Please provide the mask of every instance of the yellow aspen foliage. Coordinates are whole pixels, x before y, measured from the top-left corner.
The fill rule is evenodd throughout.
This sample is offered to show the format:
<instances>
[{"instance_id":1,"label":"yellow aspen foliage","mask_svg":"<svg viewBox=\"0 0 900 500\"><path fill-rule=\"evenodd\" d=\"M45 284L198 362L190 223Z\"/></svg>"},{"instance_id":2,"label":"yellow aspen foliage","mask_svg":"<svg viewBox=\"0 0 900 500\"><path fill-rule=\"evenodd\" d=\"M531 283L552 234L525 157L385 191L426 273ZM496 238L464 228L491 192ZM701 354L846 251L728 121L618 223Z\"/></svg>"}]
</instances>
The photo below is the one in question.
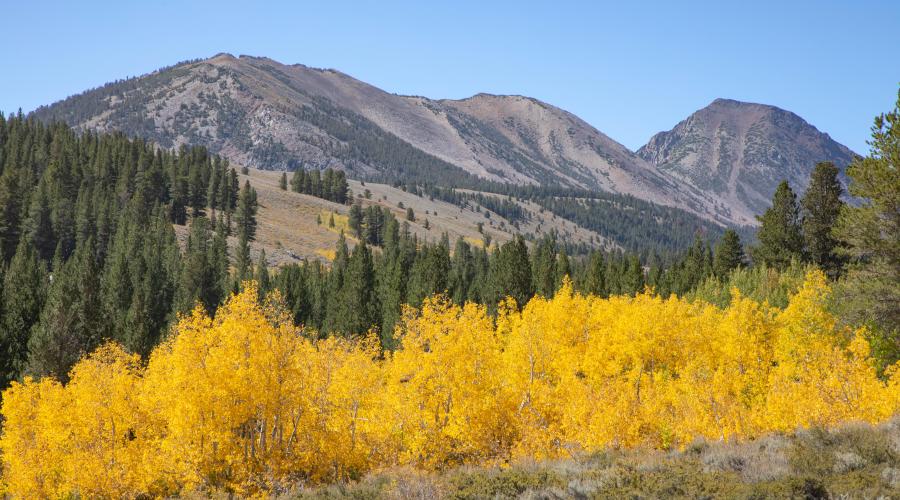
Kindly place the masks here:
<instances>
[{"instance_id":1,"label":"yellow aspen foliage","mask_svg":"<svg viewBox=\"0 0 900 500\"><path fill-rule=\"evenodd\" d=\"M5 487L16 496L31 498L68 496L73 491L85 496L124 496L136 491L145 491L147 484L142 473L142 455L147 445L142 427L143 423L134 398L139 394L139 357L126 352L117 344L106 344L73 367L69 383L64 387L50 378L37 381L26 379L24 384L15 384L3 394L4 431L0 447L3 451Z\"/></svg>"},{"instance_id":2,"label":"yellow aspen foliage","mask_svg":"<svg viewBox=\"0 0 900 500\"><path fill-rule=\"evenodd\" d=\"M442 296L426 300L421 310L406 309L395 333L402 346L395 352L381 352L374 333L361 339L315 339L293 325L276 294L261 304L251 283L209 318L202 306L180 319L165 342L152 353L146 367L116 344L106 344L76 365L66 386L51 379L27 379L3 392L2 491L14 497L105 496L164 496L219 489L241 495L265 494L295 483L316 483L351 479L378 468L406 465L432 470L460 464L501 464L522 458L553 458L610 448L649 446L662 449L684 446L696 438L733 441L814 425L832 426L847 421L881 422L900 412L900 364L887 368L885 378L878 378L864 331L839 328L825 307L830 291L823 273L814 271L783 311L741 296L736 289L727 308L648 293L606 299L574 293L567 281L553 299L535 297L519 312L512 302L501 303L496 319L479 305L456 306Z\"/></svg>"},{"instance_id":3,"label":"yellow aspen foliage","mask_svg":"<svg viewBox=\"0 0 900 500\"><path fill-rule=\"evenodd\" d=\"M452 304L442 296L425 301L420 315L408 309L398 330L403 346L389 360L387 370L389 386L386 395L389 411L386 422L399 438L400 450L399 461L427 468L438 468L450 464L486 462L506 455L515 430L504 420L511 407L501 393L504 382L500 345L491 321L482 305L468 304L461 308Z\"/></svg>"}]
</instances>

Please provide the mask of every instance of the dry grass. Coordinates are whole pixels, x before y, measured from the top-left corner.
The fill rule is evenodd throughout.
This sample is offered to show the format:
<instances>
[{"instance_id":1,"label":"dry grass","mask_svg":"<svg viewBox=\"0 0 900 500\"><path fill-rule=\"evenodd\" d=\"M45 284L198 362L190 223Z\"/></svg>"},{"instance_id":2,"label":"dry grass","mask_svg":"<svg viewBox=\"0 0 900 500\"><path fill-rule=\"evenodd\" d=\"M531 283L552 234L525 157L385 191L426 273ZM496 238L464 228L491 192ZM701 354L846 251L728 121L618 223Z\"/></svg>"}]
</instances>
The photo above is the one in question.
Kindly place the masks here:
<instances>
[{"instance_id":1,"label":"dry grass","mask_svg":"<svg viewBox=\"0 0 900 500\"><path fill-rule=\"evenodd\" d=\"M819 429L802 430L789 435L775 434L744 443L730 443L697 441L683 451L665 452L651 450L611 451L564 460L518 463L502 467L458 467L439 473L426 473L407 468L392 469L369 475L356 482L320 487L303 487L291 492L290 498L377 498L400 499L453 498L511 498L534 499L581 498L900 498L900 416L880 427L853 423L831 431Z\"/></svg>"},{"instance_id":2,"label":"dry grass","mask_svg":"<svg viewBox=\"0 0 900 500\"><path fill-rule=\"evenodd\" d=\"M280 172L249 169L248 175L239 174L241 185L247 179L257 191L259 204L257 239L251 246L251 256L255 263L260 249L265 249L268 265L272 267L305 259L330 260L342 229L350 246L354 245L357 240L351 237L347 221L349 207L306 195L279 189ZM460 236L471 245L483 248L486 235L493 243L502 244L518 234L532 233L538 236L556 230L570 241L587 243L606 241L597 234L541 210L539 206L526 202L519 203L531 213L531 219L516 230L512 224L495 213L488 218L472 209L463 209L446 202L420 197L389 185L368 183L351 180L349 184L356 200L364 206L375 205L389 209L400 222L406 221L406 208L412 208L416 217L415 222L409 222L410 231L422 241L435 242L446 232L452 244ZM186 238L187 227L175 227L181 241ZM367 189L372 193L369 198L358 196ZM335 226L329 228L329 220L333 215ZM483 225L483 233L478 230L479 222ZM429 222L429 229L424 228L425 220ZM237 240L231 239L230 245L235 245Z\"/></svg>"}]
</instances>

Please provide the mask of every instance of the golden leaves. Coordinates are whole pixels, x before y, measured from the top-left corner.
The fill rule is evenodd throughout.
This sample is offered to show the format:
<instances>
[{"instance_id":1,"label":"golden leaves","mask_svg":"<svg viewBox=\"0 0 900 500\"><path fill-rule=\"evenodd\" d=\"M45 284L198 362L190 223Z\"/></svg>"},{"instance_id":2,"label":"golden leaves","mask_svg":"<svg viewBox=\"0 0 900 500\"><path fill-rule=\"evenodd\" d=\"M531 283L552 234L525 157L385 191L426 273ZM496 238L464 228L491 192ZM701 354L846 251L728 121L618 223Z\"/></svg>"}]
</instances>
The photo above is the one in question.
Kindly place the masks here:
<instances>
[{"instance_id":1,"label":"golden leaves","mask_svg":"<svg viewBox=\"0 0 900 500\"><path fill-rule=\"evenodd\" d=\"M824 306L829 290L821 273L812 273L783 312L735 294L730 307L721 309L704 304L646 294L606 299L575 294L567 283L553 299L535 298L520 312L508 302L494 321L480 305L457 306L440 297L427 300L421 311L406 310L397 331L403 349L382 354L374 332L360 340L306 338L272 296L261 306L253 285L234 297L210 319L201 307L181 318L172 335L154 351L146 367L115 344L107 344L77 364L66 387L51 379L23 381L4 392L2 450L4 490L22 497L171 495L214 486L241 494L269 491L296 480L318 482L352 478L377 468L406 463L431 470L463 463L503 463L520 457L549 458L610 447L680 447L700 436L710 439L742 439L814 424L832 425L849 420L882 421L900 410L900 367L889 368L887 381L877 378L863 331L840 330Z\"/></svg>"}]
</instances>

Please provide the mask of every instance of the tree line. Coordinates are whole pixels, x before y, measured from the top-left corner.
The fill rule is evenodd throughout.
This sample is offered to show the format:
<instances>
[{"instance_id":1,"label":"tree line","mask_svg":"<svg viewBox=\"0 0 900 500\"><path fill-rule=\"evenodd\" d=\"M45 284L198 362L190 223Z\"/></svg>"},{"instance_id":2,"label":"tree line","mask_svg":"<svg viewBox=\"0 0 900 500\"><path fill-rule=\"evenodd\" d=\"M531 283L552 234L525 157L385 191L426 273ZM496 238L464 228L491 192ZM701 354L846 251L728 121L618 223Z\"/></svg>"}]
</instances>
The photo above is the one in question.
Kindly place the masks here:
<instances>
[{"instance_id":1,"label":"tree line","mask_svg":"<svg viewBox=\"0 0 900 500\"><path fill-rule=\"evenodd\" d=\"M232 234L253 238L255 194L247 183L240 190L237 175L225 159L210 155L204 148L183 146L173 153L120 134L75 133L63 124L47 125L20 115L0 116L0 353L0 386L25 374L53 375L64 381L72 364L103 341L112 338L136 353L147 354L159 341L177 313L190 311L198 300L212 312L232 289L226 238ZM182 251L173 225L184 225L192 221Z\"/></svg>"},{"instance_id":2,"label":"tree line","mask_svg":"<svg viewBox=\"0 0 900 500\"><path fill-rule=\"evenodd\" d=\"M314 196L341 204L345 204L348 200L349 194L349 189L345 173L340 170L336 170L328 168L321 172L318 170L305 170L302 165L293 174L291 182L291 189L295 192Z\"/></svg>"},{"instance_id":3,"label":"tree line","mask_svg":"<svg viewBox=\"0 0 900 500\"><path fill-rule=\"evenodd\" d=\"M445 233L437 241L423 241L410 231L409 221L399 221L388 208L355 204L351 207L348 223L355 245L350 245L342 232L330 266L313 259L286 265L260 287L263 294L277 288L294 316L294 321L325 333L352 336L365 335L372 327L381 332L385 348L392 348L390 337L404 305L419 307L425 299L435 294L444 294L458 306L470 302L486 305L492 311L509 296L522 306L534 295L552 297L567 276L572 278L574 290L603 297L638 294L648 286L665 295L686 293L710 275L727 276L732 270L746 263L740 239L734 231L728 231L715 251L698 235L692 248L668 266L658 263L647 265L634 253L594 251L582 258L570 258L563 244L547 235L530 245L520 236L490 248L459 238L452 244Z\"/></svg>"}]
</instances>

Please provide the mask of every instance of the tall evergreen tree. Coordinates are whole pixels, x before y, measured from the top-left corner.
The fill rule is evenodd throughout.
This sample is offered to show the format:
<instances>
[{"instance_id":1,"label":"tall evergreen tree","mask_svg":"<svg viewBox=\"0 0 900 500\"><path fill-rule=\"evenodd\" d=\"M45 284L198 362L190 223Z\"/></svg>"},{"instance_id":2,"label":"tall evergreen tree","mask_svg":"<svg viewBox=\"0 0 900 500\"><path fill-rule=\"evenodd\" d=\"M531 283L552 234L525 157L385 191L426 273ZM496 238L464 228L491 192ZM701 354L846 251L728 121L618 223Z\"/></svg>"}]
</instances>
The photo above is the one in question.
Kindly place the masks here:
<instances>
[{"instance_id":1,"label":"tall evergreen tree","mask_svg":"<svg viewBox=\"0 0 900 500\"><path fill-rule=\"evenodd\" d=\"M414 247L410 244L408 231L400 232L398 222L392 217L387 219L384 234L384 246L376 266L377 291L381 310L381 319L380 317L382 345L386 350L394 347L393 329L400 318L401 305L404 301L407 293L407 284L408 270L411 265Z\"/></svg>"},{"instance_id":2,"label":"tall evergreen tree","mask_svg":"<svg viewBox=\"0 0 900 500\"><path fill-rule=\"evenodd\" d=\"M643 268L638 257L633 255L627 259L622 280L622 292L627 293L632 295L643 291L645 284L645 280Z\"/></svg>"},{"instance_id":3,"label":"tall evergreen tree","mask_svg":"<svg viewBox=\"0 0 900 500\"><path fill-rule=\"evenodd\" d=\"M202 304L209 314L213 313L225 295L223 277L227 271L223 268L225 264L218 259L219 251L213 239L209 220L201 216L192 221L186 247L176 300L177 311L188 312L198 303Z\"/></svg>"},{"instance_id":4,"label":"tall evergreen tree","mask_svg":"<svg viewBox=\"0 0 900 500\"><path fill-rule=\"evenodd\" d=\"M556 290L557 278L557 269L556 242L548 236L541 239L536 245L533 252L531 260L532 270L531 274L532 278L534 292L545 297L552 297Z\"/></svg>"},{"instance_id":5,"label":"tall evergreen tree","mask_svg":"<svg viewBox=\"0 0 900 500\"><path fill-rule=\"evenodd\" d=\"M357 203L354 203L350 208L348 215L348 226L353 234L357 239L361 239L363 236L363 214L361 206Z\"/></svg>"},{"instance_id":6,"label":"tall evergreen tree","mask_svg":"<svg viewBox=\"0 0 900 500\"><path fill-rule=\"evenodd\" d=\"M853 260L844 286L840 287L840 305L844 318L853 324L866 323L873 327L873 338L877 354L885 366L900 358L900 264L900 91L894 110L876 118L872 129L871 152L869 156L856 159L846 171L851 180L850 194L863 200L859 206L845 205L841 210L835 233L843 243L843 252Z\"/></svg>"},{"instance_id":7,"label":"tall evergreen tree","mask_svg":"<svg viewBox=\"0 0 900 500\"><path fill-rule=\"evenodd\" d=\"M53 256L56 249L56 239L53 233L52 212L51 200L46 181L42 179L39 183L37 189L32 196L31 202L26 223L27 235L38 254L42 260L49 261Z\"/></svg>"},{"instance_id":8,"label":"tall evergreen tree","mask_svg":"<svg viewBox=\"0 0 900 500\"><path fill-rule=\"evenodd\" d=\"M255 190L247 180L239 194L235 217L235 221L237 225L237 231L238 235L245 234L248 241L253 241L255 238L257 224L256 217L258 208L257 195Z\"/></svg>"},{"instance_id":9,"label":"tall evergreen tree","mask_svg":"<svg viewBox=\"0 0 900 500\"><path fill-rule=\"evenodd\" d=\"M171 320L180 267L181 256L172 226L166 219L164 214L160 211L151 219L147 233L139 250L140 267L144 272L131 272L132 292L124 318L124 328L119 331L119 340L130 350L144 356L148 356L153 348L157 345L164 331Z\"/></svg>"},{"instance_id":10,"label":"tall evergreen tree","mask_svg":"<svg viewBox=\"0 0 900 500\"><path fill-rule=\"evenodd\" d=\"M324 314L321 334L328 334L338 332L347 324L347 305L343 300L343 293L349 259L349 252L343 232L339 236L334 259L332 263L331 271L327 276L327 280L323 283L326 309Z\"/></svg>"},{"instance_id":11,"label":"tall evergreen tree","mask_svg":"<svg viewBox=\"0 0 900 500\"><path fill-rule=\"evenodd\" d=\"M16 252L21 230L23 207L22 190L19 186L18 175L13 169L6 169L0 177L0 251L7 260L12 258Z\"/></svg>"},{"instance_id":12,"label":"tall evergreen tree","mask_svg":"<svg viewBox=\"0 0 900 500\"><path fill-rule=\"evenodd\" d=\"M449 284L450 296L455 303L461 305L465 303L470 297L470 289L472 286L476 271L470 245L460 236L455 243L449 280Z\"/></svg>"},{"instance_id":13,"label":"tall evergreen tree","mask_svg":"<svg viewBox=\"0 0 900 500\"><path fill-rule=\"evenodd\" d=\"M38 258L37 253L29 241L23 241L5 273L0 304L0 374L0 387L5 388L12 381L20 378L27 366L28 360L28 345L33 327L39 320L46 298L48 279L46 267Z\"/></svg>"},{"instance_id":14,"label":"tall evergreen tree","mask_svg":"<svg viewBox=\"0 0 900 500\"><path fill-rule=\"evenodd\" d=\"M507 297L512 297L520 308L524 306L533 295L530 263L526 244L521 236L516 236L514 239L502 245L494 255L491 262L489 280L491 289L490 304L495 305Z\"/></svg>"},{"instance_id":15,"label":"tall evergreen tree","mask_svg":"<svg viewBox=\"0 0 900 500\"><path fill-rule=\"evenodd\" d=\"M838 168L831 162L818 163L811 175L808 188L801 202L802 212L802 230L805 244L806 254L811 262L815 264L833 277L837 275L842 264L836 252L837 240L832 236L833 227L836 222L840 212L842 204L840 197L842 193L842 188L838 179Z\"/></svg>"},{"instance_id":16,"label":"tall evergreen tree","mask_svg":"<svg viewBox=\"0 0 900 500\"><path fill-rule=\"evenodd\" d=\"M433 245L424 245L417 254L410 270L407 288L407 303L415 307L421 306L424 300L432 295L446 293L448 289L448 279L450 271L450 261L449 250L444 243Z\"/></svg>"},{"instance_id":17,"label":"tall evergreen tree","mask_svg":"<svg viewBox=\"0 0 900 500\"><path fill-rule=\"evenodd\" d=\"M781 181L774 194L772 206L758 219L761 224L757 234L759 245L753 248L751 252L754 262L768 265L781 269L787 267L792 261L801 259L803 254L803 239L801 231L799 209L795 193L791 189L786 181Z\"/></svg>"},{"instance_id":18,"label":"tall evergreen tree","mask_svg":"<svg viewBox=\"0 0 900 500\"><path fill-rule=\"evenodd\" d=\"M260 295L260 299L263 299L271 288L271 282L268 267L265 250L261 249L257 264L254 278L258 286L258 291Z\"/></svg>"},{"instance_id":19,"label":"tall evergreen tree","mask_svg":"<svg viewBox=\"0 0 900 500\"><path fill-rule=\"evenodd\" d=\"M567 277L572 278L571 264L565 248L561 248L558 254L556 269L557 273L556 286L557 291L562 285L563 279Z\"/></svg>"},{"instance_id":20,"label":"tall evergreen tree","mask_svg":"<svg viewBox=\"0 0 900 500\"><path fill-rule=\"evenodd\" d=\"M343 323L338 329L350 335L363 335L372 327L378 326L378 322L380 309L375 291L375 276L371 254L365 242L360 242L354 249L349 260L340 298L345 309L343 316L339 320L339 324Z\"/></svg>"},{"instance_id":21,"label":"tall evergreen tree","mask_svg":"<svg viewBox=\"0 0 900 500\"><path fill-rule=\"evenodd\" d=\"M235 251L235 263L234 280L231 291L236 292L240 290L243 282L251 278L252 274L252 263L250 253L250 245L246 233L242 232L238 237L238 241Z\"/></svg>"},{"instance_id":22,"label":"tall evergreen tree","mask_svg":"<svg viewBox=\"0 0 900 500\"><path fill-rule=\"evenodd\" d=\"M584 292L596 295L600 297L607 297L609 292L608 290L606 276L607 272L606 265L602 252L596 251L591 253L589 258L584 288Z\"/></svg>"},{"instance_id":23,"label":"tall evergreen tree","mask_svg":"<svg viewBox=\"0 0 900 500\"><path fill-rule=\"evenodd\" d=\"M68 372L81 357L91 352L107 337L107 325L102 313L101 287L92 243L79 248L73 258L67 262L55 265L47 301L29 341L29 372L38 376L50 375L63 382L68 381Z\"/></svg>"},{"instance_id":24,"label":"tall evergreen tree","mask_svg":"<svg viewBox=\"0 0 900 500\"><path fill-rule=\"evenodd\" d=\"M728 229L721 238L715 249L713 265L714 274L718 277L724 279L735 269L744 264L745 257L742 244L736 231L732 229Z\"/></svg>"}]
</instances>

